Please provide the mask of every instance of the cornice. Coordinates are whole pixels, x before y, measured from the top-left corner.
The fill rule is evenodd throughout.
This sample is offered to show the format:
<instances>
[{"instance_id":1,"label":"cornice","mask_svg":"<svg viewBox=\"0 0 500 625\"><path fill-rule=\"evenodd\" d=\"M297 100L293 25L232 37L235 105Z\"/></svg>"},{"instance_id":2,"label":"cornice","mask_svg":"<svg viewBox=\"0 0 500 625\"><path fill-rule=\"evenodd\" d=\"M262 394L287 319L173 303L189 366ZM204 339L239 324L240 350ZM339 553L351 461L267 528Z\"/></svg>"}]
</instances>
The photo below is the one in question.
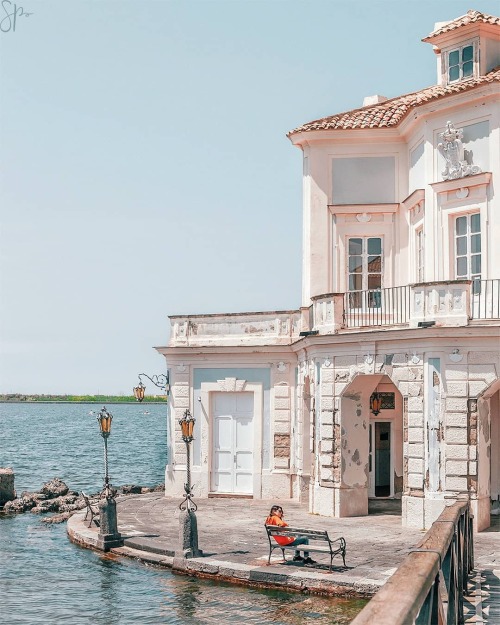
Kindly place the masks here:
<instances>
[{"instance_id":1,"label":"cornice","mask_svg":"<svg viewBox=\"0 0 500 625\"><path fill-rule=\"evenodd\" d=\"M447 193L451 191L456 191L463 188L486 186L490 183L492 176L492 172L485 172L460 178L433 183L429 184L437 194Z\"/></svg>"}]
</instances>

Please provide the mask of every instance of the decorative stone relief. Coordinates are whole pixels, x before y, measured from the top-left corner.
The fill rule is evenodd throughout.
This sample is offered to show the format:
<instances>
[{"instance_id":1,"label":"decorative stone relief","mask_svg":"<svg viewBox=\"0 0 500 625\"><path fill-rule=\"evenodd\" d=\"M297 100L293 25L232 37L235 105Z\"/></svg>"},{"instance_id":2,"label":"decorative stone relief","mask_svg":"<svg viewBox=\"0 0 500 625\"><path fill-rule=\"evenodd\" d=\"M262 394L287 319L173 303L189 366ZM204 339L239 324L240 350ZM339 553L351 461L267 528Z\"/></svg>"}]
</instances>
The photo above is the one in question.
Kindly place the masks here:
<instances>
[{"instance_id":1,"label":"decorative stone relief","mask_svg":"<svg viewBox=\"0 0 500 625\"><path fill-rule=\"evenodd\" d=\"M361 223L365 223L370 222L372 218L370 214L366 213L359 213L361 214L357 214L356 217L357 221Z\"/></svg>"},{"instance_id":2,"label":"decorative stone relief","mask_svg":"<svg viewBox=\"0 0 500 625\"><path fill-rule=\"evenodd\" d=\"M460 188L460 189L456 191L455 196L456 194L457 199L464 199L468 197L469 193L469 189L467 188Z\"/></svg>"},{"instance_id":3,"label":"decorative stone relief","mask_svg":"<svg viewBox=\"0 0 500 625\"><path fill-rule=\"evenodd\" d=\"M287 372L288 368L288 364L283 362L284 361L281 361L277 363L276 367L278 371L278 372L283 373Z\"/></svg>"},{"instance_id":4,"label":"decorative stone relief","mask_svg":"<svg viewBox=\"0 0 500 625\"><path fill-rule=\"evenodd\" d=\"M459 349L454 349L451 354L449 354L449 360L455 363L461 362L463 358L463 355L459 353Z\"/></svg>"},{"instance_id":5,"label":"decorative stone relief","mask_svg":"<svg viewBox=\"0 0 500 625\"><path fill-rule=\"evenodd\" d=\"M176 370L180 373L185 373L187 370L187 366L184 364L182 363L176 366Z\"/></svg>"},{"instance_id":6,"label":"decorative stone relief","mask_svg":"<svg viewBox=\"0 0 500 625\"><path fill-rule=\"evenodd\" d=\"M463 135L463 129L456 129L451 121L447 121L445 132L438 134L442 141L438 144L437 149L442 155L447 163L442 173L443 180L450 180L457 179L476 174L481 172L481 169L473 164L469 165L465 159L464 154L464 149L462 141Z\"/></svg>"},{"instance_id":7,"label":"decorative stone relief","mask_svg":"<svg viewBox=\"0 0 500 625\"><path fill-rule=\"evenodd\" d=\"M219 386L219 390L223 392L242 392L246 384L246 381L237 379L237 378L228 377L223 380L216 380Z\"/></svg>"},{"instance_id":8,"label":"decorative stone relief","mask_svg":"<svg viewBox=\"0 0 500 625\"><path fill-rule=\"evenodd\" d=\"M323 364L326 367L330 367L332 363L331 362L330 358L327 357L324 361Z\"/></svg>"}]
</instances>

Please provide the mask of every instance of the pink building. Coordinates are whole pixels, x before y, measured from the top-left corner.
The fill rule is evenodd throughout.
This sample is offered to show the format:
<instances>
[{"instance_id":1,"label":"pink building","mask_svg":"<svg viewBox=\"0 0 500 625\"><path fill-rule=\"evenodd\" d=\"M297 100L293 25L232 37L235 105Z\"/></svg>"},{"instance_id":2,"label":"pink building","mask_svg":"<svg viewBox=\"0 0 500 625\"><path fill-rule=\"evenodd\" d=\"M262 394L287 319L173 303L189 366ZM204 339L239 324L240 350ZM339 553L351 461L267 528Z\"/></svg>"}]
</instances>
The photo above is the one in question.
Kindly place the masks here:
<instances>
[{"instance_id":1,"label":"pink building","mask_svg":"<svg viewBox=\"0 0 500 625\"><path fill-rule=\"evenodd\" d=\"M368 498L402 498L402 524L427 528L434 521L450 498L471 497L477 529L488 528L491 514L500 510L500 195L496 190L500 185L500 18L470 10L466 15L439 25L423 41L432 45L437 61L437 85L389 100L382 96L367 97L361 108L304 124L289 133L290 142L303 151L303 288L299 310L172 317L169 345L157 349L167 357L171 383L169 460L166 470L166 494L181 495L185 478L185 451L177 421L188 407L197 420L192 473L196 496L226 495L307 501L311 512L336 517L368 514Z\"/></svg>"}]
</instances>

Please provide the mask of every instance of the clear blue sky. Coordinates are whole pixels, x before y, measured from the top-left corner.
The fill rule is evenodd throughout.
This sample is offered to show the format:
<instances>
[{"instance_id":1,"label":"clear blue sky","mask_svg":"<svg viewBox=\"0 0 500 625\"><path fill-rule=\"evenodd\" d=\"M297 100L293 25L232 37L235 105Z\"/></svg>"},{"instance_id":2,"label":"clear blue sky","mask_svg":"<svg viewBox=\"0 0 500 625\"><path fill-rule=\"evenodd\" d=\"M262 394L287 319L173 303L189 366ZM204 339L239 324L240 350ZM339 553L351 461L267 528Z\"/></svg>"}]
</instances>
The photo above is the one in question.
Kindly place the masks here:
<instances>
[{"instance_id":1,"label":"clear blue sky","mask_svg":"<svg viewBox=\"0 0 500 625\"><path fill-rule=\"evenodd\" d=\"M1 195L0 392L66 393L130 392L138 372L164 373L166 363L151 347L168 342L168 315L298 308L301 288L301 153L286 139L286 132L306 121L360 106L365 95L382 94L391 97L436 83L435 56L430 45L421 42L436 22L452 19L472 8L495 14L499 6L497 1L425 0L369 1L139 0L62 1L20 0L17 5L33 15L17 18L16 31L0 32L1 55L0 148Z\"/></svg>"}]
</instances>

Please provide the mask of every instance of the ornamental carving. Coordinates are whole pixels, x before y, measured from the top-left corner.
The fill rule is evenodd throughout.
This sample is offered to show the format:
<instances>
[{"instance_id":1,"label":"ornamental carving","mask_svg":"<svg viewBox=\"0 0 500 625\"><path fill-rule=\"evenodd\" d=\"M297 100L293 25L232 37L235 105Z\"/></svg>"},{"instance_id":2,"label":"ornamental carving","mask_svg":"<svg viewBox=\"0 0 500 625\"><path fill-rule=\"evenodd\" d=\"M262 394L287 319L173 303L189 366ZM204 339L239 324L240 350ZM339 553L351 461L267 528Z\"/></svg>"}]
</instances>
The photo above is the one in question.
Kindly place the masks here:
<instances>
[{"instance_id":1,"label":"ornamental carving","mask_svg":"<svg viewBox=\"0 0 500 625\"><path fill-rule=\"evenodd\" d=\"M445 160L447 165L442 173L443 180L453 180L480 173L481 169L477 166L472 164L468 164L464 156L464 149L462 141L463 135L463 129L456 129L450 120L446 124L446 130L438 136L443 140L437 145L438 150Z\"/></svg>"},{"instance_id":2,"label":"ornamental carving","mask_svg":"<svg viewBox=\"0 0 500 625\"><path fill-rule=\"evenodd\" d=\"M228 377L223 380L217 380L218 385L220 391L225 392L242 392L246 384L246 381L230 377Z\"/></svg>"}]
</instances>

